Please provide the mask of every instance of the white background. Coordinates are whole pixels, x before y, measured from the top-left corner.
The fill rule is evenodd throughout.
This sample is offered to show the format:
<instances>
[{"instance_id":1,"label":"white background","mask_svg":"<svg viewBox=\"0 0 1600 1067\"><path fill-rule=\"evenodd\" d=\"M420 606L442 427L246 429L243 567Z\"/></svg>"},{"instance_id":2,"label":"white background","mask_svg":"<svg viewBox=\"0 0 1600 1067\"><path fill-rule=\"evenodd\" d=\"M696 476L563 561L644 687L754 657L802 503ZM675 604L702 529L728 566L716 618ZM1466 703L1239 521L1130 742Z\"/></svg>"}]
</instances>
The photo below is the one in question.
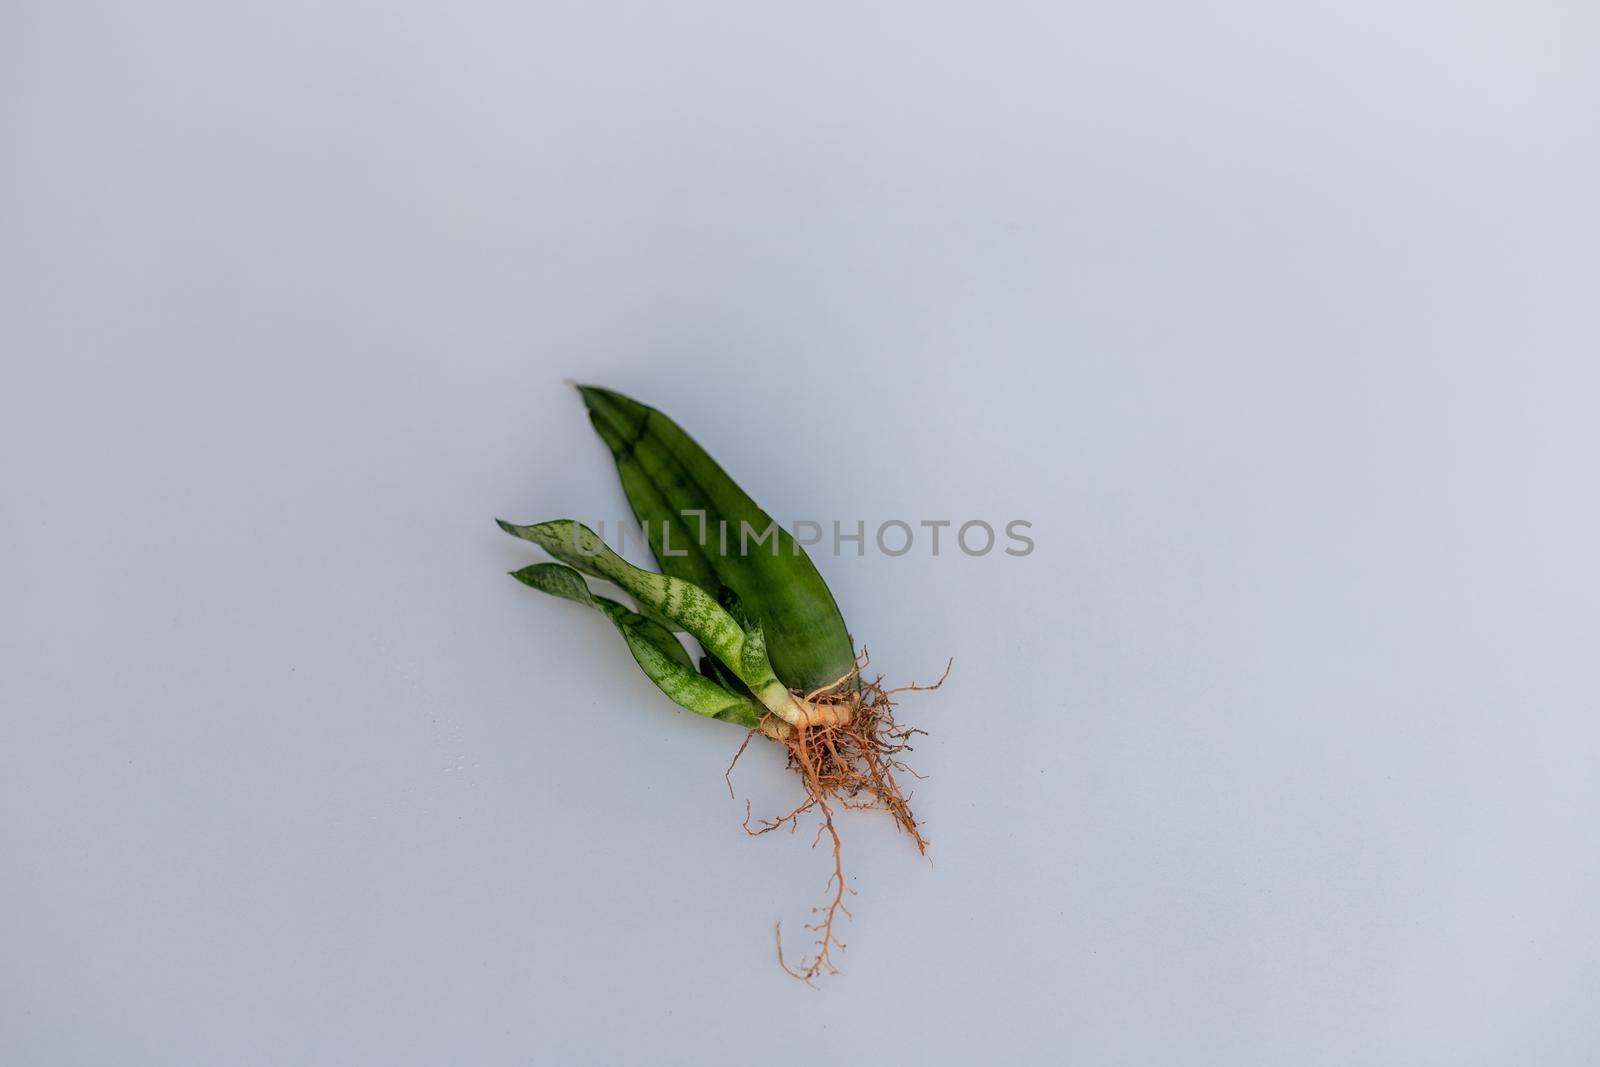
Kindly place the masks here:
<instances>
[{"instance_id":1,"label":"white background","mask_svg":"<svg viewBox=\"0 0 1600 1067\"><path fill-rule=\"evenodd\" d=\"M1596 491L1597 19L1590 5L1549 3L1107 4L51 4L12 0L1 9L0 583L0 1060L7 1064L1023 1063L1580 1065L1600 1055ZM817 557L852 626L892 680L926 680L955 656L950 684L904 709L933 734L917 751L933 865L871 817L845 822L855 912L842 974L813 993L777 970L772 923L796 933L828 872L806 835L747 841L721 778L740 733L675 712L637 672L603 619L515 585L504 572L539 557L490 521L623 515L614 472L564 377L616 386L681 419L779 518L1033 521L1032 557ZM748 754L735 783L770 811L794 792L771 750Z\"/></svg>"}]
</instances>

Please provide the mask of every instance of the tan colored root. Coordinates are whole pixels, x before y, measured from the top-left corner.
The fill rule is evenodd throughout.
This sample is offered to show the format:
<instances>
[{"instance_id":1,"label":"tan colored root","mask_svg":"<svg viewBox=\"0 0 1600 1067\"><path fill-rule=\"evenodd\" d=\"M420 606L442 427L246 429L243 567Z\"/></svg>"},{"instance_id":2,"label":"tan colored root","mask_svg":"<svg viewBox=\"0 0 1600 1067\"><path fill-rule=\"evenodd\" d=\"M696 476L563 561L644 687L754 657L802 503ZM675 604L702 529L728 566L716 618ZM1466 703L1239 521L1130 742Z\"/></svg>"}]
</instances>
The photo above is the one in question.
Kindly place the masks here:
<instances>
[{"instance_id":1,"label":"tan colored root","mask_svg":"<svg viewBox=\"0 0 1600 1067\"><path fill-rule=\"evenodd\" d=\"M911 739L926 732L900 725L895 719L893 694L938 689L951 669L933 685L883 688L881 676L869 682L859 676L870 660L864 648L855 668L830 685L806 695L805 700L830 712L825 725L791 725L770 714L762 719L760 733L786 746L789 767L800 775L806 794L798 806L780 818L761 820L752 828L748 800L744 829L754 837L787 825L793 832L801 816L814 810L820 817L814 848L826 833L832 846L833 870L826 887L828 903L812 910L819 918L806 926L817 935L814 952L794 967L784 961L781 927L778 932L778 959L786 973L809 984L820 973L838 973L831 957L832 949L845 947L835 934L837 916L850 914L844 903L845 892L855 893L845 885L841 840L835 824L835 808L886 812L925 855L928 845L910 808L911 794L903 790L895 775L902 772L921 779L901 758L911 750ZM755 733L751 732L734 758L735 764Z\"/></svg>"}]
</instances>

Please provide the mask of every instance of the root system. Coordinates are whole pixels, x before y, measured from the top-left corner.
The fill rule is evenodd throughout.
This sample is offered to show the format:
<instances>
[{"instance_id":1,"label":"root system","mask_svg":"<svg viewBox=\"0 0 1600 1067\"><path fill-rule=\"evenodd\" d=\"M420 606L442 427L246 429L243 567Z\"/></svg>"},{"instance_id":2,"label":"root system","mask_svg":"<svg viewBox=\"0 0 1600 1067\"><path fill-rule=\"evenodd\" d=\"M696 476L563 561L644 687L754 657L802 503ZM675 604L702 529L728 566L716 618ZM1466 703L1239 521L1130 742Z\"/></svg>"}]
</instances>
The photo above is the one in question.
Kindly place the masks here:
<instances>
[{"instance_id":1,"label":"root system","mask_svg":"<svg viewBox=\"0 0 1600 1067\"><path fill-rule=\"evenodd\" d=\"M785 961L780 923L777 933L778 962L788 974L809 984L819 975L838 973L831 952L845 947L836 932L838 916L851 916L844 897L855 890L847 887L836 815L839 810L886 812L925 856L929 844L910 808L912 793L903 788L896 775L924 778L905 763L914 738L926 732L900 724L895 717L896 693L938 689L949 675L950 665L935 684L884 688L881 676L870 681L861 674L871 661L864 647L854 669L833 683L806 695L807 701L833 712L829 725L791 725L770 714L762 721L759 733L786 747L788 767L799 775L805 792L800 804L780 818L753 819L747 800L744 830L758 837L786 826L794 832L803 816L816 812L818 825L813 848L828 838L834 866L826 887L827 902L813 909L815 919L805 926L817 936L812 951L795 966ZM758 731L751 731L725 774L732 797L732 768Z\"/></svg>"}]
</instances>

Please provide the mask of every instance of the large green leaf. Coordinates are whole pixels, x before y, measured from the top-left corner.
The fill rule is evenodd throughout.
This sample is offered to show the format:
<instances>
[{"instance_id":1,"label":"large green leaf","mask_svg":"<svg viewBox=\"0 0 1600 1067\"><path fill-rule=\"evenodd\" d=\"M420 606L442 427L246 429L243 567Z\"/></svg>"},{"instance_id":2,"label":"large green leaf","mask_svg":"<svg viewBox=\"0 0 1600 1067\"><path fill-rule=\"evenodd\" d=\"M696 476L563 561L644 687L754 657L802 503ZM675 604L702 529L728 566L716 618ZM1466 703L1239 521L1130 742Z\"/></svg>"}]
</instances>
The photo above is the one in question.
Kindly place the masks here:
<instances>
[{"instance_id":1,"label":"large green leaf","mask_svg":"<svg viewBox=\"0 0 1600 1067\"><path fill-rule=\"evenodd\" d=\"M697 585L715 596L731 588L765 634L770 658L778 677L793 689L810 690L834 681L854 667L854 648L834 598L801 545L758 506L696 442L666 415L613 391L591 386L578 386L596 430L612 451L626 495L663 572ZM773 529L777 540L741 551L741 532L747 523L754 537ZM726 545L719 534L726 522Z\"/></svg>"},{"instance_id":2,"label":"large green leaf","mask_svg":"<svg viewBox=\"0 0 1600 1067\"><path fill-rule=\"evenodd\" d=\"M579 571L559 563L536 564L511 573L520 581L541 591L592 607L608 616L621 633L637 663L656 686L678 705L694 713L732 723L751 729L756 728L763 710L752 698L734 693L697 672L687 651L671 632L652 620L590 590Z\"/></svg>"}]
</instances>

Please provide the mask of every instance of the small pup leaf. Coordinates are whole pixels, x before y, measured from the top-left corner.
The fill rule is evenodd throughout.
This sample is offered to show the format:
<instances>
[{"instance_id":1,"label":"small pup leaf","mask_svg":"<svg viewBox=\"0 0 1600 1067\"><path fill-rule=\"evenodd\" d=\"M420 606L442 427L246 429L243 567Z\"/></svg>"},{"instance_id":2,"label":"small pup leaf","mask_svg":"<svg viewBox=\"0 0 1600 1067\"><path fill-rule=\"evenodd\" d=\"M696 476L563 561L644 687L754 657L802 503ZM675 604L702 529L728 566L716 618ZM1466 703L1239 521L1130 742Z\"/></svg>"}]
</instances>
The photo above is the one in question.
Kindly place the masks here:
<instances>
[{"instance_id":1,"label":"small pup leaf","mask_svg":"<svg viewBox=\"0 0 1600 1067\"><path fill-rule=\"evenodd\" d=\"M557 559L584 572L613 582L646 609L691 633L712 655L721 660L767 707L781 707L789 703L789 692L775 675L759 630L747 631L703 589L687 581L637 568L607 547L591 529L572 520L555 520L532 525L518 525L497 520L506 532L539 545Z\"/></svg>"},{"instance_id":2,"label":"small pup leaf","mask_svg":"<svg viewBox=\"0 0 1600 1067\"><path fill-rule=\"evenodd\" d=\"M531 565L511 573L521 582L543 592L587 605L606 615L619 630L639 666L651 681L680 707L703 716L715 718L751 729L756 728L763 710L752 698L734 693L696 671L691 658L677 638L663 626L610 599L593 593L577 570L560 563Z\"/></svg>"}]
</instances>

